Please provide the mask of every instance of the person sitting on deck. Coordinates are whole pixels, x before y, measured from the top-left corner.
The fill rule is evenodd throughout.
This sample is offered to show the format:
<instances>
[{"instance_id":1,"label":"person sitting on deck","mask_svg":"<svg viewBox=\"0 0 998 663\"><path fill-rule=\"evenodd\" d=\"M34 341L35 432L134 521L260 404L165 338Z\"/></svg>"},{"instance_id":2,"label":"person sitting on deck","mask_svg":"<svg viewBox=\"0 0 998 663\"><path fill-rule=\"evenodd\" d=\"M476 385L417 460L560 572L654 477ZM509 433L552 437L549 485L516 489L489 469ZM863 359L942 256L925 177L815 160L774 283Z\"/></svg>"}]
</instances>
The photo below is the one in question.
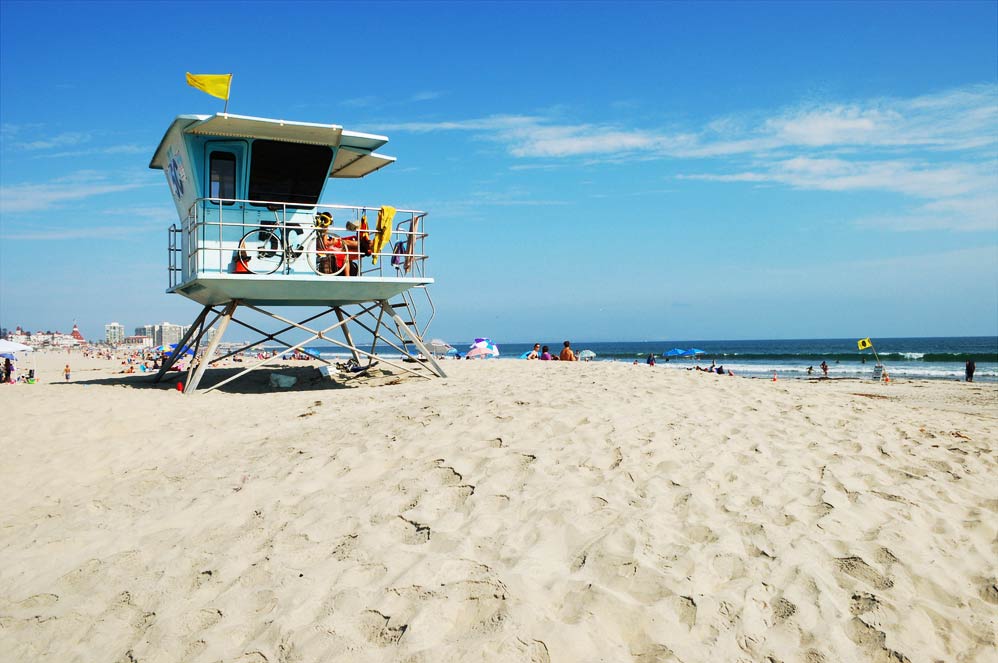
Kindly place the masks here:
<instances>
[{"instance_id":1,"label":"person sitting on deck","mask_svg":"<svg viewBox=\"0 0 998 663\"><path fill-rule=\"evenodd\" d=\"M370 244L365 231L366 221L359 228L348 223L347 228L351 230L358 230L358 234L353 237L342 238L334 234L328 233L328 228L332 226L333 218L332 214L328 212L321 212L315 216L315 224L317 228L316 245L317 256L316 265L318 273L344 276L359 275L359 269L354 259L359 259L362 254L371 254Z\"/></svg>"}]
</instances>

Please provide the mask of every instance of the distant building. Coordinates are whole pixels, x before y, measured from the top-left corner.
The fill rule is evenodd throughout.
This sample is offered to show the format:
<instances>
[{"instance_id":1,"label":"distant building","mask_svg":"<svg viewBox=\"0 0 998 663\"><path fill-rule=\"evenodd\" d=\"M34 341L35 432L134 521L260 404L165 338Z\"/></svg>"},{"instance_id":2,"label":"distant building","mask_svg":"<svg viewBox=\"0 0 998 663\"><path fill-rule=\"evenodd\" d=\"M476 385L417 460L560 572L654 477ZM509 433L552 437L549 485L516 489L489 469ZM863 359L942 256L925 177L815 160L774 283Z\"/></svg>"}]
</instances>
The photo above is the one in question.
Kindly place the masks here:
<instances>
[{"instance_id":1,"label":"distant building","mask_svg":"<svg viewBox=\"0 0 998 663\"><path fill-rule=\"evenodd\" d=\"M155 335L155 325L151 324L147 324L135 328L134 333L135 336L147 336L154 339Z\"/></svg>"},{"instance_id":2,"label":"distant building","mask_svg":"<svg viewBox=\"0 0 998 663\"><path fill-rule=\"evenodd\" d=\"M117 322L113 322L105 325L105 342L111 345L118 345L123 343L125 338L125 327Z\"/></svg>"},{"instance_id":3,"label":"distant building","mask_svg":"<svg viewBox=\"0 0 998 663\"><path fill-rule=\"evenodd\" d=\"M130 347L137 348L148 348L153 346L153 340L151 336L141 335L133 335L131 336L124 337L123 344Z\"/></svg>"},{"instance_id":4,"label":"distant building","mask_svg":"<svg viewBox=\"0 0 998 663\"><path fill-rule=\"evenodd\" d=\"M185 332L185 327L181 325L177 325L167 322L155 326L154 337L154 341L157 346L175 344L180 342Z\"/></svg>"},{"instance_id":5,"label":"distant building","mask_svg":"<svg viewBox=\"0 0 998 663\"><path fill-rule=\"evenodd\" d=\"M81 333L78 327L74 322L73 328L70 336L73 338L76 343L85 344L86 340Z\"/></svg>"}]
</instances>

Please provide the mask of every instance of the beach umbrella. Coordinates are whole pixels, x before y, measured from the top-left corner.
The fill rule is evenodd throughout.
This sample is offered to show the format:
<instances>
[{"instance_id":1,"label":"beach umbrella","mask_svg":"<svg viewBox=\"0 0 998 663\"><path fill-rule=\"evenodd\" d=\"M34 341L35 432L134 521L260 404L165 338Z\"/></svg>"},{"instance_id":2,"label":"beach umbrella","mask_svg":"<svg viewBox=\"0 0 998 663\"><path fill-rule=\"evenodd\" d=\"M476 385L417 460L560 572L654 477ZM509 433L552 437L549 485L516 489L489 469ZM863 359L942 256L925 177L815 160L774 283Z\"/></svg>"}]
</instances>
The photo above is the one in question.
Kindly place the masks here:
<instances>
[{"instance_id":1,"label":"beach umbrella","mask_svg":"<svg viewBox=\"0 0 998 663\"><path fill-rule=\"evenodd\" d=\"M488 359L496 358L500 355L497 347L493 346L491 348L481 347L475 347L469 350L465 357L467 359L477 359L475 358Z\"/></svg>"},{"instance_id":2,"label":"beach umbrella","mask_svg":"<svg viewBox=\"0 0 998 663\"><path fill-rule=\"evenodd\" d=\"M474 357L490 358L499 356L499 349L491 339L487 338L476 338L473 343L469 346L469 351L466 355L466 358L476 358Z\"/></svg>"},{"instance_id":3,"label":"beach umbrella","mask_svg":"<svg viewBox=\"0 0 998 663\"><path fill-rule=\"evenodd\" d=\"M597 356L596 353L589 349L585 349L578 353L578 360L588 360L593 359Z\"/></svg>"},{"instance_id":4,"label":"beach umbrella","mask_svg":"<svg viewBox=\"0 0 998 663\"><path fill-rule=\"evenodd\" d=\"M0 339L0 358L9 359L12 361L19 361L18 357L15 356L15 353L22 352L32 352L34 348L26 345L2 339ZM34 355L32 355L32 364L35 365ZM36 366L33 370L37 370Z\"/></svg>"},{"instance_id":5,"label":"beach umbrella","mask_svg":"<svg viewBox=\"0 0 998 663\"><path fill-rule=\"evenodd\" d=\"M673 348L662 355L667 358L687 356L687 351L679 348Z\"/></svg>"},{"instance_id":6,"label":"beach umbrella","mask_svg":"<svg viewBox=\"0 0 998 663\"><path fill-rule=\"evenodd\" d=\"M30 346L6 340L0 338L0 352L7 354L11 354L17 352L27 351L30 352L34 349Z\"/></svg>"},{"instance_id":7,"label":"beach umbrella","mask_svg":"<svg viewBox=\"0 0 998 663\"><path fill-rule=\"evenodd\" d=\"M469 347L469 349L473 349L480 348L488 350L498 356L499 352L498 346L489 338L485 337L477 338L473 342Z\"/></svg>"},{"instance_id":8,"label":"beach umbrella","mask_svg":"<svg viewBox=\"0 0 998 663\"><path fill-rule=\"evenodd\" d=\"M693 348L687 351L688 355L695 356L699 355L706 354L705 351L699 349Z\"/></svg>"},{"instance_id":9,"label":"beach umbrella","mask_svg":"<svg viewBox=\"0 0 998 663\"><path fill-rule=\"evenodd\" d=\"M167 346L162 346L167 348L166 352L171 355L175 352L179 352L181 354L188 354L193 355L195 351L191 348L186 346L180 350L176 350L178 344L174 344Z\"/></svg>"}]
</instances>

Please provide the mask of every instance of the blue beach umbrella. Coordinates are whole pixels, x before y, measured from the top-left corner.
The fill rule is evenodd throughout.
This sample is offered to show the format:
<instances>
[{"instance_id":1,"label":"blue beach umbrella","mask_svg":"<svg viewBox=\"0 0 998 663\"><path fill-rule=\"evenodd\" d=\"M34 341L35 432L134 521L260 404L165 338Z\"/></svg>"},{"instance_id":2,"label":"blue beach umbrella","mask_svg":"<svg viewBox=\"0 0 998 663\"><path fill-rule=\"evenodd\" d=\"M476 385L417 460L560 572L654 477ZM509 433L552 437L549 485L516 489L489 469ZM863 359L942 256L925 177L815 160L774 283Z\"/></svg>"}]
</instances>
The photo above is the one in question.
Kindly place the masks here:
<instances>
[{"instance_id":1,"label":"blue beach umbrella","mask_svg":"<svg viewBox=\"0 0 998 663\"><path fill-rule=\"evenodd\" d=\"M662 355L667 358L687 356L687 351L679 348L673 348Z\"/></svg>"},{"instance_id":2,"label":"blue beach umbrella","mask_svg":"<svg viewBox=\"0 0 998 663\"><path fill-rule=\"evenodd\" d=\"M177 351L177 344L173 344L169 346L168 354L172 356L174 353L187 354L193 355L194 353L193 349L189 347L185 346L185 347Z\"/></svg>"},{"instance_id":3,"label":"blue beach umbrella","mask_svg":"<svg viewBox=\"0 0 998 663\"><path fill-rule=\"evenodd\" d=\"M695 356L699 355L706 354L705 351L699 349L693 348L688 350L687 349L686 354L689 356Z\"/></svg>"}]
</instances>

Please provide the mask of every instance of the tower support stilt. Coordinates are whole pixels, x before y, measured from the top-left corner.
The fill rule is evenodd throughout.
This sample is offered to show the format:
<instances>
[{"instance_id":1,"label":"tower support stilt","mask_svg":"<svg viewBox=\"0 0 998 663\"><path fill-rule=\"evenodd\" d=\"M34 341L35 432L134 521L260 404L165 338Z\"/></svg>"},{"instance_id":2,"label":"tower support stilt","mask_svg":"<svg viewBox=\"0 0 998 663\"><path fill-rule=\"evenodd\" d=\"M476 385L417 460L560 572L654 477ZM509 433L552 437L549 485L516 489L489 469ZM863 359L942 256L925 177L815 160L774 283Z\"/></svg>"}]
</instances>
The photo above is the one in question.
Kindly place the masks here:
<instances>
[{"instance_id":1,"label":"tower support stilt","mask_svg":"<svg viewBox=\"0 0 998 663\"><path fill-rule=\"evenodd\" d=\"M178 346L178 350L192 345L196 354L201 347L201 340L214 328L214 334L203 352L192 358L184 387L185 394L215 390L255 370L267 367L280 357L279 353L256 360L251 365L220 381L199 390L209 368L223 360L265 343L276 343L284 348L283 352L303 352L328 365L329 361L303 348L311 343L324 342L349 352L361 371L379 363L419 377L447 377L440 365L428 350L418 332L398 315L387 299L353 304L327 306L298 322L257 305L233 299L223 305L205 305ZM215 356L231 322L260 336L236 349ZM283 324L277 332L270 333L237 317L240 310L254 312ZM153 380L159 382L184 354L177 350L167 359ZM370 351L358 346L348 324L366 332L370 337ZM292 332L304 332L307 337L295 343L281 337ZM331 313L337 321L327 325L315 323ZM338 330L344 341L333 338L332 333ZM216 314L207 323L209 313ZM365 357L368 365L362 367Z\"/></svg>"}]
</instances>

